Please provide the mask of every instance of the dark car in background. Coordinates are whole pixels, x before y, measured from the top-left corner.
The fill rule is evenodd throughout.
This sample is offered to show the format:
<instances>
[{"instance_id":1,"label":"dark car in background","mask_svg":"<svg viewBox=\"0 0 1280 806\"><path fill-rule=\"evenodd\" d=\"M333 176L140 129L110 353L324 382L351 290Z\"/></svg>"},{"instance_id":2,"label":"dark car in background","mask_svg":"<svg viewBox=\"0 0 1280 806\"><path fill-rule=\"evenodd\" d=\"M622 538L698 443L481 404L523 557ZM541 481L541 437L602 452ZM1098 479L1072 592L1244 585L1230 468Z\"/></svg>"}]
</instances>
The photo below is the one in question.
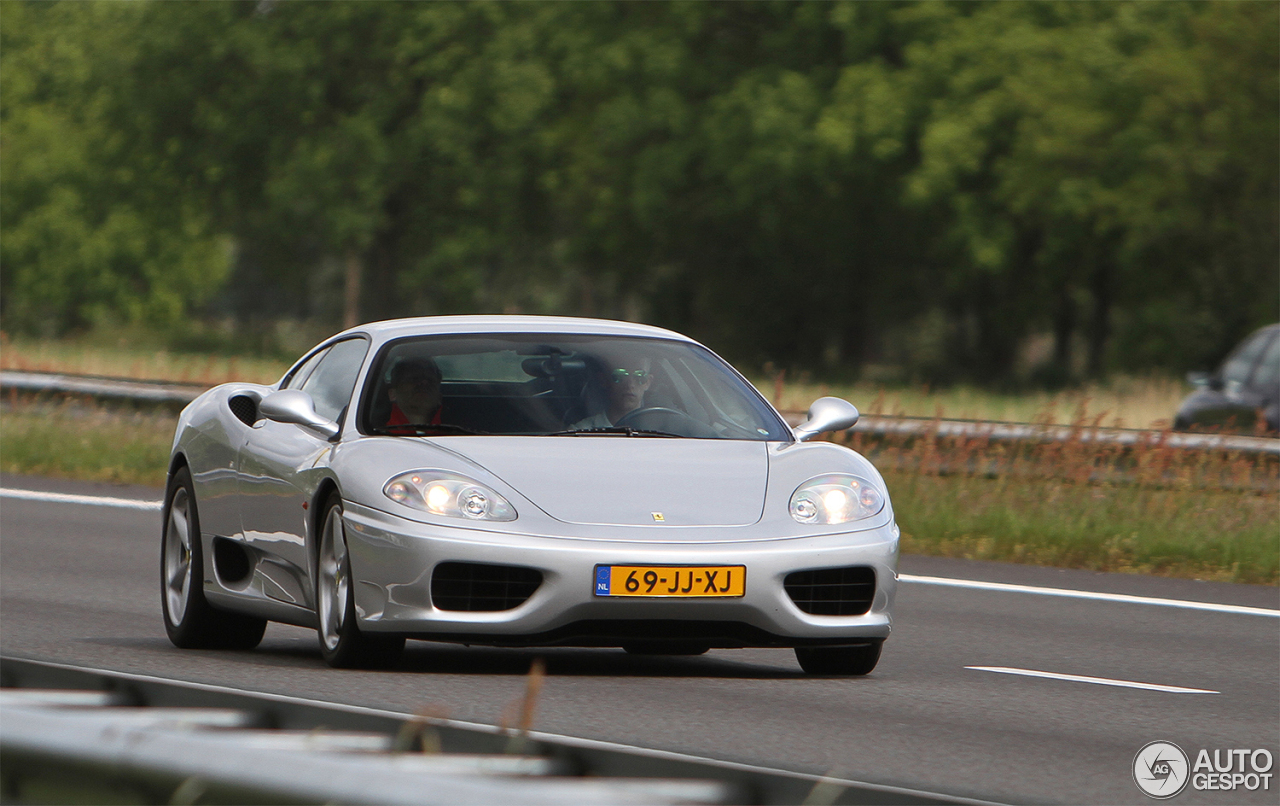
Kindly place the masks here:
<instances>
[{"instance_id":1,"label":"dark car in background","mask_svg":"<svg viewBox=\"0 0 1280 806\"><path fill-rule=\"evenodd\" d=\"M1174 421L1174 430L1225 430L1255 432L1261 429L1271 432L1280 431L1280 324L1274 324L1254 332L1231 352L1218 369L1211 373L1195 372L1187 374L1188 381L1198 388L1181 403Z\"/></svg>"}]
</instances>

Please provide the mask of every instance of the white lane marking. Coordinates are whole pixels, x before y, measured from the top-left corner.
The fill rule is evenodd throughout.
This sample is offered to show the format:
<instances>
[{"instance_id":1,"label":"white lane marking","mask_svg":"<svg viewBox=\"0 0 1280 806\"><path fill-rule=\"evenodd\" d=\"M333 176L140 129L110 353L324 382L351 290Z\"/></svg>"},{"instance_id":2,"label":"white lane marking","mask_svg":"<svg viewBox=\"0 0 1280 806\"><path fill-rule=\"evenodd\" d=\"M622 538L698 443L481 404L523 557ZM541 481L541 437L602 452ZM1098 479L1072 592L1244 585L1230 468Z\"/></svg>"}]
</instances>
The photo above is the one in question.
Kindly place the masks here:
<instances>
[{"instance_id":1,"label":"white lane marking","mask_svg":"<svg viewBox=\"0 0 1280 806\"><path fill-rule=\"evenodd\" d=\"M162 507L162 502L109 497L54 493L5 488L0 488L0 497L49 502L117 507L151 511L160 511Z\"/></svg>"},{"instance_id":2,"label":"white lane marking","mask_svg":"<svg viewBox=\"0 0 1280 806\"><path fill-rule=\"evenodd\" d=\"M903 582L986 590L1023 593L1040 595L1135 604L1140 604L1216 612L1280 618L1280 610L1255 607L1149 597L1001 583L901 574L898 580Z\"/></svg>"},{"instance_id":3,"label":"white lane marking","mask_svg":"<svg viewBox=\"0 0 1280 806\"><path fill-rule=\"evenodd\" d=\"M967 669L1014 675L1096 684L1118 687L1131 688L1176 693L1211 694L1220 694L1218 691L1112 679L1006 667L966 666Z\"/></svg>"},{"instance_id":4,"label":"white lane marking","mask_svg":"<svg viewBox=\"0 0 1280 806\"><path fill-rule=\"evenodd\" d=\"M958 579L901 574L898 578L901 582L1020 593L1160 606L1258 616L1280 617L1280 611L1254 607L1094 592ZM0 488L0 497L88 505L112 506L150 511L160 511L163 502L95 496L53 493L4 488Z\"/></svg>"}]
</instances>

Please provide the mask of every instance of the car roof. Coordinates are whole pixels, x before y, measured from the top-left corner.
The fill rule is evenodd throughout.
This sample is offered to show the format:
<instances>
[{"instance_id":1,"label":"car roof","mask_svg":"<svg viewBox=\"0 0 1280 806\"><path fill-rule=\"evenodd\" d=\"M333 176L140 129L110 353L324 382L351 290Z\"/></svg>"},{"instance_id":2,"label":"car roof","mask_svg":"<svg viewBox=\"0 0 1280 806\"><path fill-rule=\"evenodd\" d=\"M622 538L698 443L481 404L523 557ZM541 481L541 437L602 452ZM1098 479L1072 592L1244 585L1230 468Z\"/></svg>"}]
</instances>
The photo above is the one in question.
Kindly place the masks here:
<instances>
[{"instance_id":1,"label":"car roof","mask_svg":"<svg viewBox=\"0 0 1280 806\"><path fill-rule=\"evenodd\" d=\"M365 324L348 330L338 336L361 333L367 334L379 342L411 336L424 335L509 333L534 333L631 336L671 339L693 342L689 337L658 327L623 321L569 317L516 315L467 315L463 316L433 316L387 320Z\"/></svg>"}]
</instances>

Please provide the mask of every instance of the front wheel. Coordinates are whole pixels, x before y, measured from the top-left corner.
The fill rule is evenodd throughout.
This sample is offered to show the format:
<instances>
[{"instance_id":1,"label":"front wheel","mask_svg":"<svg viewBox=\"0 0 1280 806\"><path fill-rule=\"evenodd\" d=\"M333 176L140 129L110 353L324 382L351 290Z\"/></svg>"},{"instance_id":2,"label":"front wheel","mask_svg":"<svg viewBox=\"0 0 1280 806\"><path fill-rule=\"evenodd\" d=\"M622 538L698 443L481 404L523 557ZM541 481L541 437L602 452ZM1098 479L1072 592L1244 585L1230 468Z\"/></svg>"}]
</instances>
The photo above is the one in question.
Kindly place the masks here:
<instances>
[{"instance_id":1,"label":"front wheel","mask_svg":"<svg viewBox=\"0 0 1280 806\"><path fill-rule=\"evenodd\" d=\"M881 654L882 640L862 645L843 647L798 647L794 649L798 663L806 673L818 675L865 675L871 672L877 664Z\"/></svg>"},{"instance_id":2,"label":"front wheel","mask_svg":"<svg viewBox=\"0 0 1280 806\"><path fill-rule=\"evenodd\" d=\"M391 666L401 657L405 643L404 637L372 635L361 632L358 627L354 607L354 596L340 496L336 491L328 498L321 533L317 562L316 589L318 632L322 655L330 666L338 668L383 668Z\"/></svg>"},{"instance_id":3,"label":"front wheel","mask_svg":"<svg viewBox=\"0 0 1280 806\"><path fill-rule=\"evenodd\" d=\"M265 619L219 610L209 605L203 594L203 564L198 513L190 471L183 467L172 474L166 490L161 552L162 609L167 634L174 645L181 648L232 649L252 649L260 643L266 627Z\"/></svg>"}]
</instances>

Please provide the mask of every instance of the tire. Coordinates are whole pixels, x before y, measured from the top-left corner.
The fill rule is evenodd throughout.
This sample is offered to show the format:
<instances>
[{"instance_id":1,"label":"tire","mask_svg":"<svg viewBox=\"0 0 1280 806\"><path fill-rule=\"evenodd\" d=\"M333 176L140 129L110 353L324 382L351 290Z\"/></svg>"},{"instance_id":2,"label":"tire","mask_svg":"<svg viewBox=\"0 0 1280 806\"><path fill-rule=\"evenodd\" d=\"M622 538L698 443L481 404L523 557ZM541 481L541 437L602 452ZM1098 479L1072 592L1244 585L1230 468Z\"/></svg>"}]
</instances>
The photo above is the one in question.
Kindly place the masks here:
<instances>
[{"instance_id":1,"label":"tire","mask_svg":"<svg viewBox=\"0 0 1280 806\"><path fill-rule=\"evenodd\" d=\"M875 668L881 655L882 640L862 645L842 647L798 647L794 649L798 663L806 673L817 675L866 675Z\"/></svg>"},{"instance_id":2,"label":"tire","mask_svg":"<svg viewBox=\"0 0 1280 806\"><path fill-rule=\"evenodd\" d=\"M167 635L175 646L186 649L252 649L261 643L267 620L217 609L209 605L203 594L203 552L200 536L198 511L190 472L185 466L172 474L166 489L161 547L161 602Z\"/></svg>"},{"instance_id":3,"label":"tire","mask_svg":"<svg viewBox=\"0 0 1280 806\"><path fill-rule=\"evenodd\" d=\"M321 529L316 571L316 599L317 631L322 655L329 666L337 668L385 668L394 665L402 655L405 643L404 637L373 635L361 632L358 627L354 604L354 594L342 512L341 496L335 492L327 500Z\"/></svg>"}]
</instances>

